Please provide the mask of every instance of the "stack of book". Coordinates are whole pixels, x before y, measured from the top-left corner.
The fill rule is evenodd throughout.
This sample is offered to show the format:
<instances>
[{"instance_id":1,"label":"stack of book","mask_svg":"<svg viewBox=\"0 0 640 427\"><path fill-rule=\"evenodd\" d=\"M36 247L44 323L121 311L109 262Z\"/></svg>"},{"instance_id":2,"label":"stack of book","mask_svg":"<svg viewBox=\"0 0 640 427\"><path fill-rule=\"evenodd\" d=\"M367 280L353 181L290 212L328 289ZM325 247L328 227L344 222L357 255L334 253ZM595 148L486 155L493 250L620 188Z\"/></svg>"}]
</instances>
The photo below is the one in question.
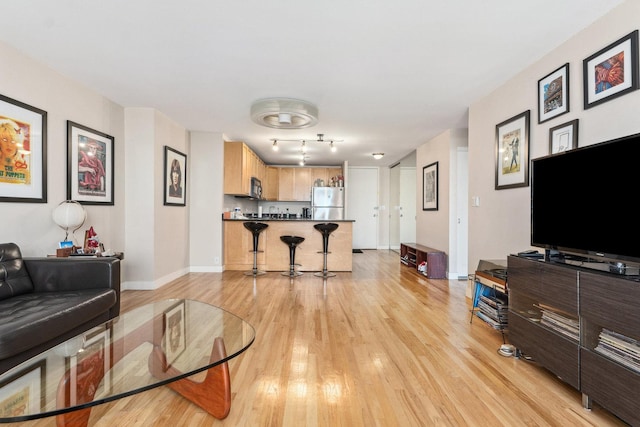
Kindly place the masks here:
<instances>
[{"instance_id":1,"label":"stack of book","mask_svg":"<svg viewBox=\"0 0 640 427\"><path fill-rule=\"evenodd\" d=\"M621 334L609 330L603 329L599 337L599 342L595 349L595 351L635 371L640 373L640 342Z\"/></svg>"},{"instance_id":2,"label":"stack of book","mask_svg":"<svg viewBox=\"0 0 640 427\"><path fill-rule=\"evenodd\" d=\"M551 329L564 335L576 341L579 341L579 321L567 314L543 304L538 304L537 306L541 312L541 316L540 323Z\"/></svg>"},{"instance_id":3,"label":"stack of book","mask_svg":"<svg viewBox=\"0 0 640 427\"><path fill-rule=\"evenodd\" d=\"M495 295L481 295L478 302L477 306L479 310L475 314L494 328L498 330L506 329L508 322L507 311L508 313L508 304L505 298Z\"/></svg>"}]
</instances>

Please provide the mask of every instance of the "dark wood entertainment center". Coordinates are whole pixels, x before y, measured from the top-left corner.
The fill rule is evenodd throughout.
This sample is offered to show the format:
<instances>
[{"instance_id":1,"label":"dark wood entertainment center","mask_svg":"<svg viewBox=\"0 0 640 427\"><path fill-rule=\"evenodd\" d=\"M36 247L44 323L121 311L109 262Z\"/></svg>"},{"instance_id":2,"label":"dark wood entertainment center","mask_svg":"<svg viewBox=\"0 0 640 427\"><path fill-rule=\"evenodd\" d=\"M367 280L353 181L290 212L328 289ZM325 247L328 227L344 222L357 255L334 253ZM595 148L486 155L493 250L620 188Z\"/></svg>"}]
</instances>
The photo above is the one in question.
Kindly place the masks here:
<instances>
[{"instance_id":1,"label":"dark wood entertainment center","mask_svg":"<svg viewBox=\"0 0 640 427\"><path fill-rule=\"evenodd\" d=\"M601 349L609 342L619 343L611 347L615 350L631 348L635 351L640 340L640 282L635 278L566 264L542 261L515 256L508 256L509 313L509 339L521 355L528 356L572 386L582 392L583 405L589 409L593 400L631 425L640 425L640 413L638 406L640 399L640 371L622 356L617 360Z\"/></svg>"}]
</instances>

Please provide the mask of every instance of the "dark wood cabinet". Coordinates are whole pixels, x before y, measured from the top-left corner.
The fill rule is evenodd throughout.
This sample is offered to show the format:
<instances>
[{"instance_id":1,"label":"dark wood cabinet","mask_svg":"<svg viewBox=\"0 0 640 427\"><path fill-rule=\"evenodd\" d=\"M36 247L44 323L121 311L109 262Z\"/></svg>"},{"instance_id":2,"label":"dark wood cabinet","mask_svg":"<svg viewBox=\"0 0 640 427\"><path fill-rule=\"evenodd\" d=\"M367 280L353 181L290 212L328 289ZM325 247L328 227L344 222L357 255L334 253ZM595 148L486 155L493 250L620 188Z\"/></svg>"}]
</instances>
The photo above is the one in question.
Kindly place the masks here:
<instances>
[{"instance_id":1,"label":"dark wood cabinet","mask_svg":"<svg viewBox=\"0 0 640 427\"><path fill-rule=\"evenodd\" d=\"M640 283L631 278L564 264L557 264L511 256L508 258L509 312L509 339L521 353L530 356L540 364L583 393L583 404L589 408L593 400L631 425L640 425L640 414L637 410L640 399L640 366L624 359L634 359L625 355L625 351L638 352L640 339ZM544 322L545 316L552 313L553 319L559 316L561 327L556 322Z\"/></svg>"}]
</instances>

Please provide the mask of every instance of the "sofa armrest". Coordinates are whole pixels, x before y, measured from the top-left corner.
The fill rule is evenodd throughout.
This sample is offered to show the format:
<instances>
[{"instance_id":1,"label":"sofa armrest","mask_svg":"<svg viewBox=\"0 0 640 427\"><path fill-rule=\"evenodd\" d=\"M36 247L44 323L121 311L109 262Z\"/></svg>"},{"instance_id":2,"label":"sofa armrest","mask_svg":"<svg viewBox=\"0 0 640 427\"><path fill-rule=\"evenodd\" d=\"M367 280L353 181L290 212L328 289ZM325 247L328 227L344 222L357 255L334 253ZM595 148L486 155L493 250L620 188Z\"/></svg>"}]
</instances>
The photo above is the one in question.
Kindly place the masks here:
<instances>
[{"instance_id":1,"label":"sofa armrest","mask_svg":"<svg viewBox=\"0 0 640 427\"><path fill-rule=\"evenodd\" d=\"M110 311L111 318L119 315L121 286L120 260L112 257L85 258L81 259L49 257L45 258L23 258L24 262L34 287L34 292L44 292L69 291L87 289L112 289L116 292L117 300L116 304Z\"/></svg>"}]
</instances>

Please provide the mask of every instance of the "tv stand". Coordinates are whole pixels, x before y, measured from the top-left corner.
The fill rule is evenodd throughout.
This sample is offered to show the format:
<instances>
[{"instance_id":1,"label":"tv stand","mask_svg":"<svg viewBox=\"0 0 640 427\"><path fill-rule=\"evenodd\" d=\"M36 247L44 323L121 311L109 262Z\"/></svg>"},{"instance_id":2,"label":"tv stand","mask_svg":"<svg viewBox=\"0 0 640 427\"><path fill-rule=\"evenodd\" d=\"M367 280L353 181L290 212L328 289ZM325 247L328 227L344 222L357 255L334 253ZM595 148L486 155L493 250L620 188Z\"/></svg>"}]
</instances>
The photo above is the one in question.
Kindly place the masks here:
<instances>
[{"instance_id":1,"label":"tv stand","mask_svg":"<svg viewBox=\"0 0 640 427\"><path fill-rule=\"evenodd\" d=\"M509 305L509 338L518 351L532 358L583 394L583 406L590 409L592 400L631 425L640 425L640 414L636 408L640 399L640 366L616 356L617 349L624 348L631 353L638 350L637 343L640 339L640 287L637 282L625 276L583 268L566 263L543 262L510 255L508 263ZM609 342L616 342L618 346L610 347ZM547 315L551 321L545 321L545 310ZM559 327L557 318L562 321Z\"/></svg>"}]
</instances>

